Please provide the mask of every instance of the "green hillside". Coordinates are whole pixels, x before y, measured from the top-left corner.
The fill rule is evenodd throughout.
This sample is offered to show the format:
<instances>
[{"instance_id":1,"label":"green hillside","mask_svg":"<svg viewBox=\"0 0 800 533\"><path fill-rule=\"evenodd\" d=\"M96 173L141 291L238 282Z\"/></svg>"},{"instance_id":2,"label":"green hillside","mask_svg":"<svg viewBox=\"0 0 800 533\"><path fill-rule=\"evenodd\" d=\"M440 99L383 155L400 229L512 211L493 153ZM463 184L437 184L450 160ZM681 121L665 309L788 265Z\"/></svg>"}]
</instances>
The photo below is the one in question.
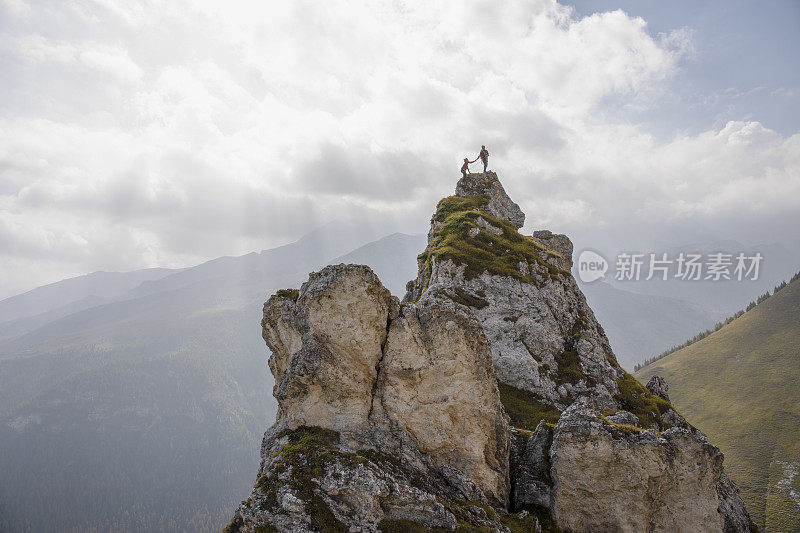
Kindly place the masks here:
<instances>
[{"instance_id":1,"label":"green hillside","mask_svg":"<svg viewBox=\"0 0 800 533\"><path fill-rule=\"evenodd\" d=\"M653 375L662 375L669 383L671 400L691 423L703 430L725 454L726 471L739 486L753 521L767 531L800 531L800 280L796 280L746 313L705 338L650 364L635 374L644 383Z\"/></svg>"}]
</instances>

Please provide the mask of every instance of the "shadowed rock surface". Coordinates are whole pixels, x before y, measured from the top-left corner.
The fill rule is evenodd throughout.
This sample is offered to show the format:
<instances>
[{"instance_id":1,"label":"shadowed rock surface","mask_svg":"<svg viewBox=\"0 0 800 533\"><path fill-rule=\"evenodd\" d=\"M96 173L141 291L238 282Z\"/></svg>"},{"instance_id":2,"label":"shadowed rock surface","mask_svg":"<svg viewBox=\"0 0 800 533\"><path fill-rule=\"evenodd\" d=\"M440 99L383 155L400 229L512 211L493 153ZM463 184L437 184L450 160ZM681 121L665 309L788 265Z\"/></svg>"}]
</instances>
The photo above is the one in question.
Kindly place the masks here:
<instances>
[{"instance_id":1,"label":"shadowed rock surface","mask_svg":"<svg viewBox=\"0 0 800 533\"><path fill-rule=\"evenodd\" d=\"M337 264L312 274L299 290L281 290L264 305L263 336L272 351L270 362L279 409L275 425L265 433L257 482L250 496L237 509L228 530L237 531L571 531L747 531L751 523L735 487L724 474L722 453L673 409L660 382L646 388L618 366L604 332L570 274L572 245L567 237L544 230L527 237L518 233L525 215L506 194L495 173L465 175L456 186L456 195L441 200L432 219L427 248L418 258L419 272L400 305L367 266Z\"/></svg>"}]
</instances>

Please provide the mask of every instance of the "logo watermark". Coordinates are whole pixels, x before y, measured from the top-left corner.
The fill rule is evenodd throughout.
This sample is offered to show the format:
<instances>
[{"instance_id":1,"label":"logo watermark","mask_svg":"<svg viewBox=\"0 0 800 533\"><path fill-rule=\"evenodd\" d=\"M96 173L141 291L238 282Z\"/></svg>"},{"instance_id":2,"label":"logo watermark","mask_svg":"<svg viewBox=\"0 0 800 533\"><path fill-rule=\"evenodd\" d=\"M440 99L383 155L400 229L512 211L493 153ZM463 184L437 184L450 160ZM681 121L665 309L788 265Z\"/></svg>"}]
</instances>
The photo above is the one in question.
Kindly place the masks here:
<instances>
[{"instance_id":1,"label":"logo watermark","mask_svg":"<svg viewBox=\"0 0 800 533\"><path fill-rule=\"evenodd\" d=\"M754 281L758 279L763 256L758 252L752 254L719 252L706 254L681 252L677 254L659 253L621 253L616 256L614 266L614 279L620 281L659 280L666 281L670 279L689 281L719 281L723 280ZM597 252L587 249L579 254L577 266L578 275L581 281L588 283L604 278L609 268L609 262Z\"/></svg>"},{"instance_id":2,"label":"logo watermark","mask_svg":"<svg viewBox=\"0 0 800 533\"><path fill-rule=\"evenodd\" d=\"M591 250L583 250L580 254L578 260L578 274L581 281L589 283L597 280L603 278L608 269L608 263L605 258L596 252Z\"/></svg>"}]
</instances>

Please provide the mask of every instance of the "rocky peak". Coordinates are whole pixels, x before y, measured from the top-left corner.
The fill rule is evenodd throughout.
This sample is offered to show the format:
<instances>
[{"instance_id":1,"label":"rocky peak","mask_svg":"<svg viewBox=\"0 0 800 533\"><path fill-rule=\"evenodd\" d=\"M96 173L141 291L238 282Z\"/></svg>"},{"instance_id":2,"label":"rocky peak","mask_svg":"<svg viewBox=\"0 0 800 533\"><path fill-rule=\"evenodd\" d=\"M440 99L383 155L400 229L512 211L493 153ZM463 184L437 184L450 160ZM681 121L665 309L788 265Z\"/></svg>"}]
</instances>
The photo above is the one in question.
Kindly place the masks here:
<instances>
[{"instance_id":1,"label":"rocky peak","mask_svg":"<svg viewBox=\"0 0 800 533\"><path fill-rule=\"evenodd\" d=\"M300 288L279 291L264 304L262 334L272 353L269 362L279 409L275 425L266 432L261 451L262 461L253 493L238 507L229 531L397 531L404 530L549 531L631 531L654 530L699 531L746 531L750 522L736 488L722 471L722 454L671 407L663 379L643 386L617 364L607 338L570 273L572 245L568 238L542 229L529 236L520 233L525 216L507 194L494 173L468 174L458 182L455 195L441 199L433 216L426 249L418 258L419 270L401 305L366 265L332 265L312 274Z\"/></svg>"},{"instance_id":2,"label":"rocky peak","mask_svg":"<svg viewBox=\"0 0 800 533\"><path fill-rule=\"evenodd\" d=\"M484 173L469 173L462 177L456 185L455 195L464 198L484 196L487 200L483 208L491 215L510 223L518 230L524 225L525 215L520 208L506 193L495 172L489 171Z\"/></svg>"},{"instance_id":3,"label":"rocky peak","mask_svg":"<svg viewBox=\"0 0 800 533\"><path fill-rule=\"evenodd\" d=\"M409 285L404 304L418 303L428 298L447 298L470 309L490 341L494 368L503 393L525 395L556 413L581 397L599 408L622 408L625 400L617 382L626 376L614 357L607 339L570 272L572 264L572 244L567 237L543 230L527 236L518 232L525 218L518 206L507 196L495 173L467 174L458 182L455 195L441 200L431 220L427 249L418 257L419 274ZM641 394L651 394L642 387Z\"/></svg>"}]
</instances>

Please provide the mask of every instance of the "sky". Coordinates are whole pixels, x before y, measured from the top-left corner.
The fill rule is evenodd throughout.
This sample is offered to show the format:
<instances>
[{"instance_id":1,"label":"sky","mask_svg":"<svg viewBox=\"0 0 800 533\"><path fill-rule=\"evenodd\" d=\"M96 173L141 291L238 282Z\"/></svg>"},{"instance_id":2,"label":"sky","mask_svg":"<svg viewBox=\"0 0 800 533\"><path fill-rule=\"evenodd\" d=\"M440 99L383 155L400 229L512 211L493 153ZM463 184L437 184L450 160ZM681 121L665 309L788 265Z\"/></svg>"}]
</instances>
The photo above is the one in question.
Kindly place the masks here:
<instances>
[{"instance_id":1,"label":"sky","mask_svg":"<svg viewBox=\"0 0 800 533\"><path fill-rule=\"evenodd\" d=\"M344 220L406 233L424 233L437 199L452 193L463 157L474 158L483 143L490 151L490 166L528 216L524 231L547 228L570 235L577 245L631 249L733 240L750 246L772 242L794 249L800 238L800 11L799 2L583 0L565 4L545 0L386 2L379 1L257 2L71 0L50 2L0 0L0 298L89 271L189 266L223 255L237 255L285 244L324 224Z\"/></svg>"}]
</instances>

